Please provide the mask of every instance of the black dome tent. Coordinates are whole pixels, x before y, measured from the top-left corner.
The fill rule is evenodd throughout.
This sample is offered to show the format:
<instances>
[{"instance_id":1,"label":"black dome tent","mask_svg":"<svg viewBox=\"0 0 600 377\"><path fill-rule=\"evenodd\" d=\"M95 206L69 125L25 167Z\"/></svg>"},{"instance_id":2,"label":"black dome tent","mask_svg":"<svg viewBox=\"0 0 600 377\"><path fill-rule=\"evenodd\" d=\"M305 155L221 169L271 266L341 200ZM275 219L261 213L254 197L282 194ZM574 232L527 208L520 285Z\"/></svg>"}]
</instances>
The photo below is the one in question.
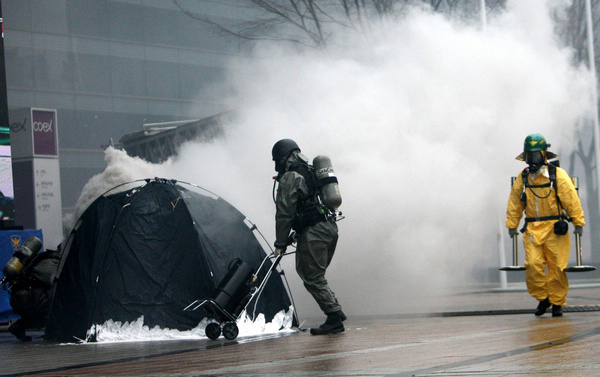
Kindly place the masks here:
<instances>
[{"instance_id":1,"label":"black dome tent","mask_svg":"<svg viewBox=\"0 0 600 377\"><path fill-rule=\"evenodd\" d=\"M194 328L205 315L204 311L183 311L195 299L210 298L221 280L227 274L230 262L237 258L257 268L267 255L253 232L257 229L240 212L224 200L208 191L187 183L155 178L143 180L139 186L122 192L100 196L84 212L64 243L45 336L50 340L69 341L86 338L87 331L95 324L102 324L108 320L127 322L135 321L142 316L146 326L184 330ZM260 296L256 295L248 307L256 314L263 313L268 323L279 311L289 311L291 301L279 274L272 274Z\"/></svg>"}]
</instances>

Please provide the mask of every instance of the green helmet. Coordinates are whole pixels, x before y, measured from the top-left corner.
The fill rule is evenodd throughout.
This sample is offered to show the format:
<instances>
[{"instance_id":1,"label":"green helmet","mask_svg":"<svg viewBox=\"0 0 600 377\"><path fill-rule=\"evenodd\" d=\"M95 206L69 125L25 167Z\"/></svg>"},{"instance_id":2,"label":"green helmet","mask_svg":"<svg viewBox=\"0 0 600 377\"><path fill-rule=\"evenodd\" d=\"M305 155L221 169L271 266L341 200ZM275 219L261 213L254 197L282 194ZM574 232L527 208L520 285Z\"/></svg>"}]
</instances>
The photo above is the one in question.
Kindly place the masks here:
<instances>
[{"instance_id":1,"label":"green helmet","mask_svg":"<svg viewBox=\"0 0 600 377\"><path fill-rule=\"evenodd\" d=\"M558 155L552 152L547 150L551 145L547 143L545 137L538 133L528 135L525 139L524 144L524 151L515 158L520 161L525 161L525 153L530 152L543 151L547 160L550 160L558 157Z\"/></svg>"},{"instance_id":2,"label":"green helmet","mask_svg":"<svg viewBox=\"0 0 600 377\"><path fill-rule=\"evenodd\" d=\"M549 146L546 142L544 136L538 133L534 133L527 136L524 142L524 151L531 152L547 150L548 146Z\"/></svg>"}]
</instances>

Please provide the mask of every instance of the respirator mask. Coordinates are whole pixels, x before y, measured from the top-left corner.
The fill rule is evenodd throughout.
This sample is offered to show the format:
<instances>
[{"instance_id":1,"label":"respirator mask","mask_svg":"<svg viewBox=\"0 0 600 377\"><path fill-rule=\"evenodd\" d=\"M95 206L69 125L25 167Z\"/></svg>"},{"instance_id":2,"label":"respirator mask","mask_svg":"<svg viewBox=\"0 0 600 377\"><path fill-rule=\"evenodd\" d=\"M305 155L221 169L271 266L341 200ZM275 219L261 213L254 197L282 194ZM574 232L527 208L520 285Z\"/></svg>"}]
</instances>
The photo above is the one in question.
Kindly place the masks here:
<instances>
[{"instance_id":1,"label":"respirator mask","mask_svg":"<svg viewBox=\"0 0 600 377\"><path fill-rule=\"evenodd\" d=\"M284 158L277 161L275 161L275 170L278 174L278 178L282 176L286 171L286 158Z\"/></svg>"},{"instance_id":2,"label":"respirator mask","mask_svg":"<svg viewBox=\"0 0 600 377\"><path fill-rule=\"evenodd\" d=\"M529 166L529 168L530 172L534 173L538 171L540 167L544 164L544 156L542 152L543 151L537 151L533 152L526 152L525 157L525 161Z\"/></svg>"}]
</instances>

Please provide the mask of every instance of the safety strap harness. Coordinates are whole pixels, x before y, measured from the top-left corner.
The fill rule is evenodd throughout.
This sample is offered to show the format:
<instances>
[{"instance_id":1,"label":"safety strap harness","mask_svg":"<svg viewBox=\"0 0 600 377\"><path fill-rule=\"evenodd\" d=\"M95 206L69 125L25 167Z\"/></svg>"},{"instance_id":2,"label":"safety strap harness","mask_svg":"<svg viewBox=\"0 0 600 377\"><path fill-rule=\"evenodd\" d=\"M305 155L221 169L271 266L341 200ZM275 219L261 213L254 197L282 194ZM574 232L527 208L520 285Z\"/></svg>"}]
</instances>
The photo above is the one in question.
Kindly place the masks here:
<instances>
[{"instance_id":1,"label":"safety strap harness","mask_svg":"<svg viewBox=\"0 0 600 377\"><path fill-rule=\"evenodd\" d=\"M553 187L558 205L558 215L538 217L526 217L524 226L521 230L521 233L525 231L529 222L547 221L554 220L560 220L562 219L571 222L572 219L565 214L562 209L563 207L559 197L558 196L558 186L556 183L556 170L557 166L552 163L548 163L548 170L550 182L539 185L530 185L528 181L529 169L527 168L523 170L522 175L524 187L523 191L525 194L527 187L537 197L543 199L547 198L551 193ZM533 188L543 188L546 187L551 187L548 195L542 197L536 194ZM525 199L525 205L527 203Z\"/></svg>"},{"instance_id":2,"label":"safety strap harness","mask_svg":"<svg viewBox=\"0 0 600 377\"><path fill-rule=\"evenodd\" d=\"M567 216L563 215L555 215L553 216L535 217L525 218L525 223L532 222L544 221L555 220L560 220L561 218L570 221L570 220Z\"/></svg>"}]
</instances>

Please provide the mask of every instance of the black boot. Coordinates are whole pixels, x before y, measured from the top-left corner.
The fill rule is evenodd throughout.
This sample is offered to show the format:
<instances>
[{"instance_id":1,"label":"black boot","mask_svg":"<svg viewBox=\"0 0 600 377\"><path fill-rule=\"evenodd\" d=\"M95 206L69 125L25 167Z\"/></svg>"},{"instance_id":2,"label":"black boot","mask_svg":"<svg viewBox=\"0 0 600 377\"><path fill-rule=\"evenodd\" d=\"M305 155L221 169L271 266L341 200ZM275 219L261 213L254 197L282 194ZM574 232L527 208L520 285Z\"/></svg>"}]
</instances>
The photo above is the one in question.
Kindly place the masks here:
<instances>
[{"instance_id":1,"label":"black boot","mask_svg":"<svg viewBox=\"0 0 600 377\"><path fill-rule=\"evenodd\" d=\"M341 310L336 312L330 313L327 314L327 320L320 327L316 328L311 328L310 333L314 335L336 334L345 331L342 321Z\"/></svg>"},{"instance_id":2,"label":"black boot","mask_svg":"<svg viewBox=\"0 0 600 377\"><path fill-rule=\"evenodd\" d=\"M343 311L341 309L340 311L340 317L342 322L346 320L347 318L347 317Z\"/></svg>"},{"instance_id":3,"label":"black boot","mask_svg":"<svg viewBox=\"0 0 600 377\"><path fill-rule=\"evenodd\" d=\"M562 307L558 305L552 305L552 317L559 317L563 316Z\"/></svg>"},{"instance_id":4,"label":"black boot","mask_svg":"<svg viewBox=\"0 0 600 377\"><path fill-rule=\"evenodd\" d=\"M32 339L31 337L26 335L25 329L21 324L19 320L18 320L12 324L8 329L10 333L16 337L18 339L22 341L31 341Z\"/></svg>"},{"instance_id":5,"label":"black boot","mask_svg":"<svg viewBox=\"0 0 600 377\"><path fill-rule=\"evenodd\" d=\"M546 311L551 305L549 301L549 297L544 300L539 302L539 304L535 313L535 316L540 316L544 314L545 314Z\"/></svg>"}]
</instances>

